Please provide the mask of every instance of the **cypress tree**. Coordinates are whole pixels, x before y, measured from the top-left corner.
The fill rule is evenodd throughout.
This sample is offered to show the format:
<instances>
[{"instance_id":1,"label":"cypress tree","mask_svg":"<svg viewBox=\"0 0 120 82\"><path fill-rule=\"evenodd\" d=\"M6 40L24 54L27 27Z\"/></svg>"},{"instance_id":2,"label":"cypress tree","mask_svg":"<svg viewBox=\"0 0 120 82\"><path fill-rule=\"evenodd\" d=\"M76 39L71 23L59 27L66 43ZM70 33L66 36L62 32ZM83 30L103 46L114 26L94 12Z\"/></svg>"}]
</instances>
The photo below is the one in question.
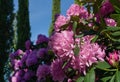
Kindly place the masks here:
<instances>
[{"instance_id":1,"label":"cypress tree","mask_svg":"<svg viewBox=\"0 0 120 82\"><path fill-rule=\"evenodd\" d=\"M77 4L82 4L80 2L83 0L74 0L74 3Z\"/></svg>"},{"instance_id":2,"label":"cypress tree","mask_svg":"<svg viewBox=\"0 0 120 82\"><path fill-rule=\"evenodd\" d=\"M25 41L30 39L31 34L30 31L29 15L29 0L18 0L18 5L19 9L18 7L17 20L17 42L16 49L20 49L25 50Z\"/></svg>"},{"instance_id":3,"label":"cypress tree","mask_svg":"<svg viewBox=\"0 0 120 82\"><path fill-rule=\"evenodd\" d=\"M5 64L8 59L9 53L10 53L12 49L13 41L12 42L13 38L13 29L12 24L14 16L13 11L13 0L0 0L0 82L5 82L4 79L4 74L5 74L4 70Z\"/></svg>"},{"instance_id":4,"label":"cypress tree","mask_svg":"<svg viewBox=\"0 0 120 82\"><path fill-rule=\"evenodd\" d=\"M58 14L60 14L60 2L62 1L58 0L52 0L52 20L49 30L49 34L50 36L53 31L55 19L55 16Z\"/></svg>"}]
</instances>

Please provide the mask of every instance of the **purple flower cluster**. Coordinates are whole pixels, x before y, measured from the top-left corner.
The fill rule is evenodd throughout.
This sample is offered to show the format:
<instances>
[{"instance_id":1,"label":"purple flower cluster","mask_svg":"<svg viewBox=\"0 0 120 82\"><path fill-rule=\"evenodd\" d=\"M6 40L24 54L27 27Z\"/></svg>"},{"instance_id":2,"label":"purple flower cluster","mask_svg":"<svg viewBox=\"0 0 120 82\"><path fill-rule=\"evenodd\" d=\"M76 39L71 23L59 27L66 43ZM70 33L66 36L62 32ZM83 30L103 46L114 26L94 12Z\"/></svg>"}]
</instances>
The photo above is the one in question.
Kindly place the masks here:
<instances>
[{"instance_id":1,"label":"purple flower cluster","mask_svg":"<svg viewBox=\"0 0 120 82\"><path fill-rule=\"evenodd\" d=\"M63 64L63 61L59 59L55 59L57 60L53 60L51 67L51 73L53 77L53 80L56 81L63 81L64 80L66 76L62 68Z\"/></svg>"},{"instance_id":2,"label":"purple flower cluster","mask_svg":"<svg viewBox=\"0 0 120 82\"><path fill-rule=\"evenodd\" d=\"M36 80L40 81L41 79L45 79L46 77L46 76L50 75L50 66L46 65L39 65L38 69L37 67L37 71L36 76L39 78Z\"/></svg>"},{"instance_id":3,"label":"purple flower cluster","mask_svg":"<svg viewBox=\"0 0 120 82\"><path fill-rule=\"evenodd\" d=\"M106 0L102 5L99 11L95 16L98 23L100 23L101 18L104 18L105 22L107 26L116 26L117 24L115 20L111 18L109 18L109 16L113 11L114 13L114 9L112 5L109 1L110 0Z\"/></svg>"},{"instance_id":4,"label":"purple flower cluster","mask_svg":"<svg viewBox=\"0 0 120 82\"><path fill-rule=\"evenodd\" d=\"M39 34L37 38L36 44L40 44L44 42L46 42L46 44L49 40L45 35Z\"/></svg>"},{"instance_id":5,"label":"purple flower cluster","mask_svg":"<svg viewBox=\"0 0 120 82\"><path fill-rule=\"evenodd\" d=\"M33 47L31 46L36 46L40 44L40 43L44 43L44 41L47 45L48 39L47 37L43 35L39 35L38 38L36 45L32 45L30 40L27 40L25 44L26 48L26 50L24 53L23 51L19 49L15 52L11 54L10 55L11 66L13 69L13 73L11 77L10 78L10 82L27 82L33 80L35 81L33 82L36 82L38 78L41 78L46 77L42 75L44 74L48 75L46 74L50 73L50 66L47 66L47 62L48 62L50 61L43 61L47 58L44 57L48 57L43 55L48 55L48 47L47 49L45 45L45 48L35 49L37 48L30 49ZM43 62L45 63L46 62L46 65L42 65L43 63Z\"/></svg>"}]
</instances>

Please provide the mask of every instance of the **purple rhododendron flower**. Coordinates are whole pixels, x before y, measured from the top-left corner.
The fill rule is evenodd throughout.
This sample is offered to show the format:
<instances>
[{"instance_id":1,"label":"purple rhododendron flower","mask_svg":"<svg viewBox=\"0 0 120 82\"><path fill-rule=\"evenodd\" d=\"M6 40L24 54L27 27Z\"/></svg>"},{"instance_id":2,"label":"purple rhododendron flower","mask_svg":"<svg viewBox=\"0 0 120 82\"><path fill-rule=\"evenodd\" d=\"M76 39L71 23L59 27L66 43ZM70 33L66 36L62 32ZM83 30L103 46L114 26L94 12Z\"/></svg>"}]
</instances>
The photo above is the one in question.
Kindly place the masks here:
<instances>
[{"instance_id":1,"label":"purple rhododendron flower","mask_svg":"<svg viewBox=\"0 0 120 82\"><path fill-rule=\"evenodd\" d=\"M13 60L14 62L14 70L18 70L20 66L21 68L22 65L21 60L17 60L15 59Z\"/></svg>"},{"instance_id":2,"label":"purple rhododendron flower","mask_svg":"<svg viewBox=\"0 0 120 82\"><path fill-rule=\"evenodd\" d=\"M40 44L46 42L46 44L49 40L45 35L39 34L37 38L36 44Z\"/></svg>"},{"instance_id":3,"label":"purple rhododendron flower","mask_svg":"<svg viewBox=\"0 0 120 82\"><path fill-rule=\"evenodd\" d=\"M23 55L25 53L20 49L19 49L15 52L10 54L10 58L13 59L18 56Z\"/></svg>"},{"instance_id":4,"label":"purple rhododendron flower","mask_svg":"<svg viewBox=\"0 0 120 82\"><path fill-rule=\"evenodd\" d=\"M44 57L47 53L48 49L44 48L40 48L37 52L37 57L40 58L44 58Z\"/></svg>"},{"instance_id":5,"label":"purple rhododendron flower","mask_svg":"<svg viewBox=\"0 0 120 82\"><path fill-rule=\"evenodd\" d=\"M62 60L58 59L57 59L53 61L51 65L51 73L54 81L57 81L62 82L65 78L66 76L62 68L63 62Z\"/></svg>"},{"instance_id":6,"label":"purple rhododendron flower","mask_svg":"<svg viewBox=\"0 0 120 82\"><path fill-rule=\"evenodd\" d=\"M113 12L114 10L113 6L112 5L109 1L110 0L106 0L102 5L101 9L100 7L100 12L101 16L105 16Z\"/></svg>"},{"instance_id":7,"label":"purple rhododendron flower","mask_svg":"<svg viewBox=\"0 0 120 82\"><path fill-rule=\"evenodd\" d=\"M109 1L110 0L106 0L102 5L98 13L95 14L96 20L99 24L100 22L100 18L103 17L107 16L114 11L114 9L112 5Z\"/></svg>"},{"instance_id":8,"label":"purple rhododendron flower","mask_svg":"<svg viewBox=\"0 0 120 82\"><path fill-rule=\"evenodd\" d=\"M25 47L28 51L30 49L31 45L31 41L29 40L28 39L25 43Z\"/></svg>"},{"instance_id":9,"label":"purple rhododendron flower","mask_svg":"<svg viewBox=\"0 0 120 82\"><path fill-rule=\"evenodd\" d=\"M109 18L105 18L106 25L109 26L116 26L117 24L118 23L114 21L116 20Z\"/></svg>"},{"instance_id":10,"label":"purple rhododendron flower","mask_svg":"<svg viewBox=\"0 0 120 82\"><path fill-rule=\"evenodd\" d=\"M74 53L73 52L74 45L73 47L74 44L73 33L72 31L62 31L61 33L57 33L57 32L52 36L50 38L49 45L51 49L52 47L52 49L57 56L60 57L65 60L69 58L67 57L72 57Z\"/></svg>"},{"instance_id":11,"label":"purple rhododendron flower","mask_svg":"<svg viewBox=\"0 0 120 82\"><path fill-rule=\"evenodd\" d=\"M50 74L50 66L46 65L39 65L38 69L37 70L36 76L38 77L38 81L40 81L40 80L45 78L46 76Z\"/></svg>"},{"instance_id":12,"label":"purple rhododendron flower","mask_svg":"<svg viewBox=\"0 0 120 82\"><path fill-rule=\"evenodd\" d=\"M35 50L30 54L29 54L26 60L26 64L28 67L33 65L37 64L38 60L36 55L37 53L37 51Z\"/></svg>"},{"instance_id":13,"label":"purple rhododendron flower","mask_svg":"<svg viewBox=\"0 0 120 82\"><path fill-rule=\"evenodd\" d=\"M24 75L24 77L22 77L26 80L30 80L34 75L35 77L35 72L34 72L30 70L28 70Z\"/></svg>"}]
</instances>

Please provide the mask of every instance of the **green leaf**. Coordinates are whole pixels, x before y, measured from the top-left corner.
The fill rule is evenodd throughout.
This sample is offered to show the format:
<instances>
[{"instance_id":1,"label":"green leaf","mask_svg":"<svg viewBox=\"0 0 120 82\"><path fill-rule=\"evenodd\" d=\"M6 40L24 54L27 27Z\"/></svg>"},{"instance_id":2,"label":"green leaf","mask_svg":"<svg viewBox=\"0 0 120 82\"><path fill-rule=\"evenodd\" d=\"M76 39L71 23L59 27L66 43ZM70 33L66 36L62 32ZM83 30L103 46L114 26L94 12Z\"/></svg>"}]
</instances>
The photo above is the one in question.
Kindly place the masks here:
<instances>
[{"instance_id":1,"label":"green leaf","mask_svg":"<svg viewBox=\"0 0 120 82\"><path fill-rule=\"evenodd\" d=\"M111 79L111 76L108 76L101 79L102 82L106 82Z\"/></svg>"},{"instance_id":2,"label":"green leaf","mask_svg":"<svg viewBox=\"0 0 120 82\"><path fill-rule=\"evenodd\" d=\"M79 54L80 49L77 44L74 49L74 54L77 55Z\"/></svg>"},{"instance_id":3,"label":"green leaf","mask_svg":"<svg viewBox=\"0 0 120 82\"><path fill-rule=\"evenodd\" d=\"M88 72L85 77L84 82L95 82L95 73L94 68L95 67L91 68Z\"/></svg>"},{"instance_id":4,"label":"green leaf","mask_svg":"<svg viewBox=\"0 0 120 82\"><path fill-rule=\"evenodd\" d=\"M97 34L91 41L93 43L97 41L95 40L97 40L99 36Z\"/></svg>"},{"instance_id":5,"label":"green leaf","mask_svg":"<svg viewBox=\"0 0 120 82\"><path fill-rule=\"evenodd\" d=\"M75 38L80 38L84 36L84 34L79 34L81 35L75 35Z\"/></svg>"},{"instance_id":6,"label":"green leaf","mask_svg":"<svg viewBox=\"0 0 120 82\"><path fill-rule=\"evenodd\" d=\"M117 46L116 49L120 49L120 46Z\"/></svg>"},{"instance_id":7,"label":"green leaf","mask_svg":"<svg viewBox=\"0 0 120 82\"><path fill-rule=\"evenodd\" d=\"M77 24L76 20L73 24L73 31L76 32Z\"/></svg>"},{"instance_id":8,"label":"green leaf","mask_svg":"<svg viewBox=\"0 0 120 82\"><path fill-rule=\"evenodd\" d=\"M93 13L97 13L98 12L101 5L103 1L104 0L96 0L96 1L92 3L94 3L93 8Z\"/></svg>"},{"instance_id":9,"label":"green leaf","mask_svg":"<svg viewBox=\"0 0 120 82\"><path fill-rule=\"evenodd\" d=\"M117 70L115 76L115 82L120 82L120 71Z\"/></svg>"},{"instance_id":10,"label":"green leaf","mask_svg":"<svg viewBox=\"0 0 120 82\"><path fill-rule=\"evenodd\" d=\"M108 31L120 31L120 27L106 27L106 29L102 30L101 33Z\"/></svg>"},{"instance_id":11,"label":"green leaf","mask_svg":"<svg viewBox=\"0 0 120 82\"><path fill-rule=\"evenodd\" d=\"M115 5L113 6L116 12L119 13L120 13L120 8L119 8Z\"/></svg>"},{"instance_id":12,"label":"green leaf","mask_svg":"<svg viewBox=\"0 0 120 82\"><path fill-rule=\"evenodd\" d=\"M110 17L116 20L120 20L120 14L111 14Z\"/></svg>"},{"instance_id":13,"label":"green leaf","mask_svg":"<svg viewBox=\"0 0 120 82\"><path fill-rule=\"evenodd\" d=\"M120 42L120 39L116 38L115 38L111 36L107 33L106 32L106 36L110 39L115 42Z\"/></svg>"},{"instance_id":14,"label":"green leaf","mask_svg":"<svg viewBox=\"0 0 120 82\"><path fill-rule=\"evenodd\" d=\"M103 69L110 68L111 66L105 61L103 62L98 62L96 66L96 68Z\"/></svg>"},{"instance_id":15,"label":"green leaf","mask_svg":"<svg viewBox=\"0 0 120 82\"><path fill-rule=\"evenodd\" d=\"M112 32L111 35L115 37L120 36L120 31L116 31L118 32Z\"/></svg>"},{"instance_id":16,"label":"green leaf","mask_svg":"<svg viewBox=\"0 0 120 82\"><path fill-rule=\"evenodd\" d=\"M112 3L113 7L115 6L119 8L120 8L120 4L119 0L108 0Z\"/></svg>"},{"instance_id":17,"label":"green leaf","mask_svg":"<svg viewBox=\"0 0 120 82\"><path fill-rule=\"evenodd\" d=\"M80 76L77 80L76 82L83 82L84 78L83 76Z\"/></svg>"},{"instance_id":18,"label":"green leaf","mask_svg":"<svg viewBox=\"0 0 120 82\"><path fill-rule=\"evenodd\" d=\"M115 82L115 75L113 75L110 81L111 82Z\"/></svg>"}]
</instances>

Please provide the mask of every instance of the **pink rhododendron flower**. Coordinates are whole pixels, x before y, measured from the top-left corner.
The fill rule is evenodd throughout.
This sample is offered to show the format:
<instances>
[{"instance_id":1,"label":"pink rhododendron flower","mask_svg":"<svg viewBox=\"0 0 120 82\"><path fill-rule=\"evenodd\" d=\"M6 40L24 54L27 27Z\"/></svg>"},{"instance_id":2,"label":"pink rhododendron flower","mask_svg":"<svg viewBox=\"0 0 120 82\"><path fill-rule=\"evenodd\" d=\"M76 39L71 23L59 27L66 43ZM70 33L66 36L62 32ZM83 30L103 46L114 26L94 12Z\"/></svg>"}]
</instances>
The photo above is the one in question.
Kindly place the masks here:
<instances>
[{"instance_id":1,"label":"pink rhododendron flower","mask_svg":"<svg viewBox=\"0 0 120 82\"><path fill-rule=\"evenodd\" d=\"M38 69L37 70L36 77L37 75L39 82L42 78L43 79L48 75L50 74L50 66L46 65L39 65Z\"/></svg>"},{"instance_id":2,"label":"pink rhododendron flower","mask_svg":"<svg viewBox=\"0 0 120 82\"><path fill-rule=\"evenodd\" d=\"M77 4L72 4L68 10L67 11L66 15L69 16L79 16L80 15L80 11L81 7Z\"/></svg>"},{"instance_id":3,"label":"pink rhododendron flower","mask_svg":"<svg viewBox=\"0 0 120 82\"><path fill-rule=\"evenodd\" d=\"M88 13L86 9L85 8L80 6L77 4L72 4L69 9L68 9L66 14L68 17L73 16L80 16L80 18L87 18L88 17Z\"/></svg>"},{"instance_id":4,"label":"pink rhododendron flower","mask_svg":"<svg viewBox=\"0 0 120 82\"><path fill-rule=\"evenodd\" d=\"M56 20L55 23L55 29L54 27L55 31L59 31L61 26L62 26L68 23L69 21L69 19L62 15L59 15Z\"/></svg>"},{"instance_id":5,"label":"pink rhododendron flower","mask_svg":"<svg viewBox=\"0 0 120 82\"><path fill-rule=\"evenodd\" d=\"M63 64L63 61L59 59L57 59L53 61L51 65L51 73L54 81L57 81L62 82L65 78L66 76L62 68Z\"/></svg>"},{"instance_id":6,"label":"pink rhododendron flower","mask_svg":"<svg viewBox=\"0 0 120 82\"><path fill-rule=\"evenodd\" d=\"M67 57L72 57L74 53L73 52L74 45L73 47L74 44L73 33L72 31L63 31L59 33L56 32L55 34L50 37L50 42L49 43L50 49L51 47L53 51L58 57L62 57L61 58L66 60L67 59L69 58Z\"/></svg>"},{"instance_id":7,"label":"pink rhododendron flower","mask_svg":"<svg viewBox=\"0 0 120 82\"><path fill-rule=\"evenodd\" d=\"M117 52L115 51L111 53L109 53L109 57L107 57L107 59L110 65L114 66L112 67L117 67L118 65L119 60L119 56Z\"/></svg>"},{"instance_id":8,"label":"pink rhododendron flower","mask_svg":"<svg viewBox=\"0 0 120 82\"><path fill-rule=\"evenodd\" d=\"M86 68L91 66L93 63L97 63L99 61L104 61L105 53L105 51L101 49L101 47L96 43L90 43L91 39L90 41L91 37L92 36L86 36L82 38L83 42L80 46L81 48L80 47L80 51L78 55L79 56L75 56L75 59L71 60L73 61L72 65L73 63L73 68L79 70L79 72L81 72L85 74L86 74Z\"/></svg>"},{"instance_id":9,"label":"pink rhododendron flower","mask_svg":"<svg viewBox=\"0 0 120 82\"><path fill-rule=\"evenodd\" d=\"M106 25L109 26L116 26L117 24L118 23L114 21L116 20L109 18L105 18Z\"/></svg>"}]
</instances>

